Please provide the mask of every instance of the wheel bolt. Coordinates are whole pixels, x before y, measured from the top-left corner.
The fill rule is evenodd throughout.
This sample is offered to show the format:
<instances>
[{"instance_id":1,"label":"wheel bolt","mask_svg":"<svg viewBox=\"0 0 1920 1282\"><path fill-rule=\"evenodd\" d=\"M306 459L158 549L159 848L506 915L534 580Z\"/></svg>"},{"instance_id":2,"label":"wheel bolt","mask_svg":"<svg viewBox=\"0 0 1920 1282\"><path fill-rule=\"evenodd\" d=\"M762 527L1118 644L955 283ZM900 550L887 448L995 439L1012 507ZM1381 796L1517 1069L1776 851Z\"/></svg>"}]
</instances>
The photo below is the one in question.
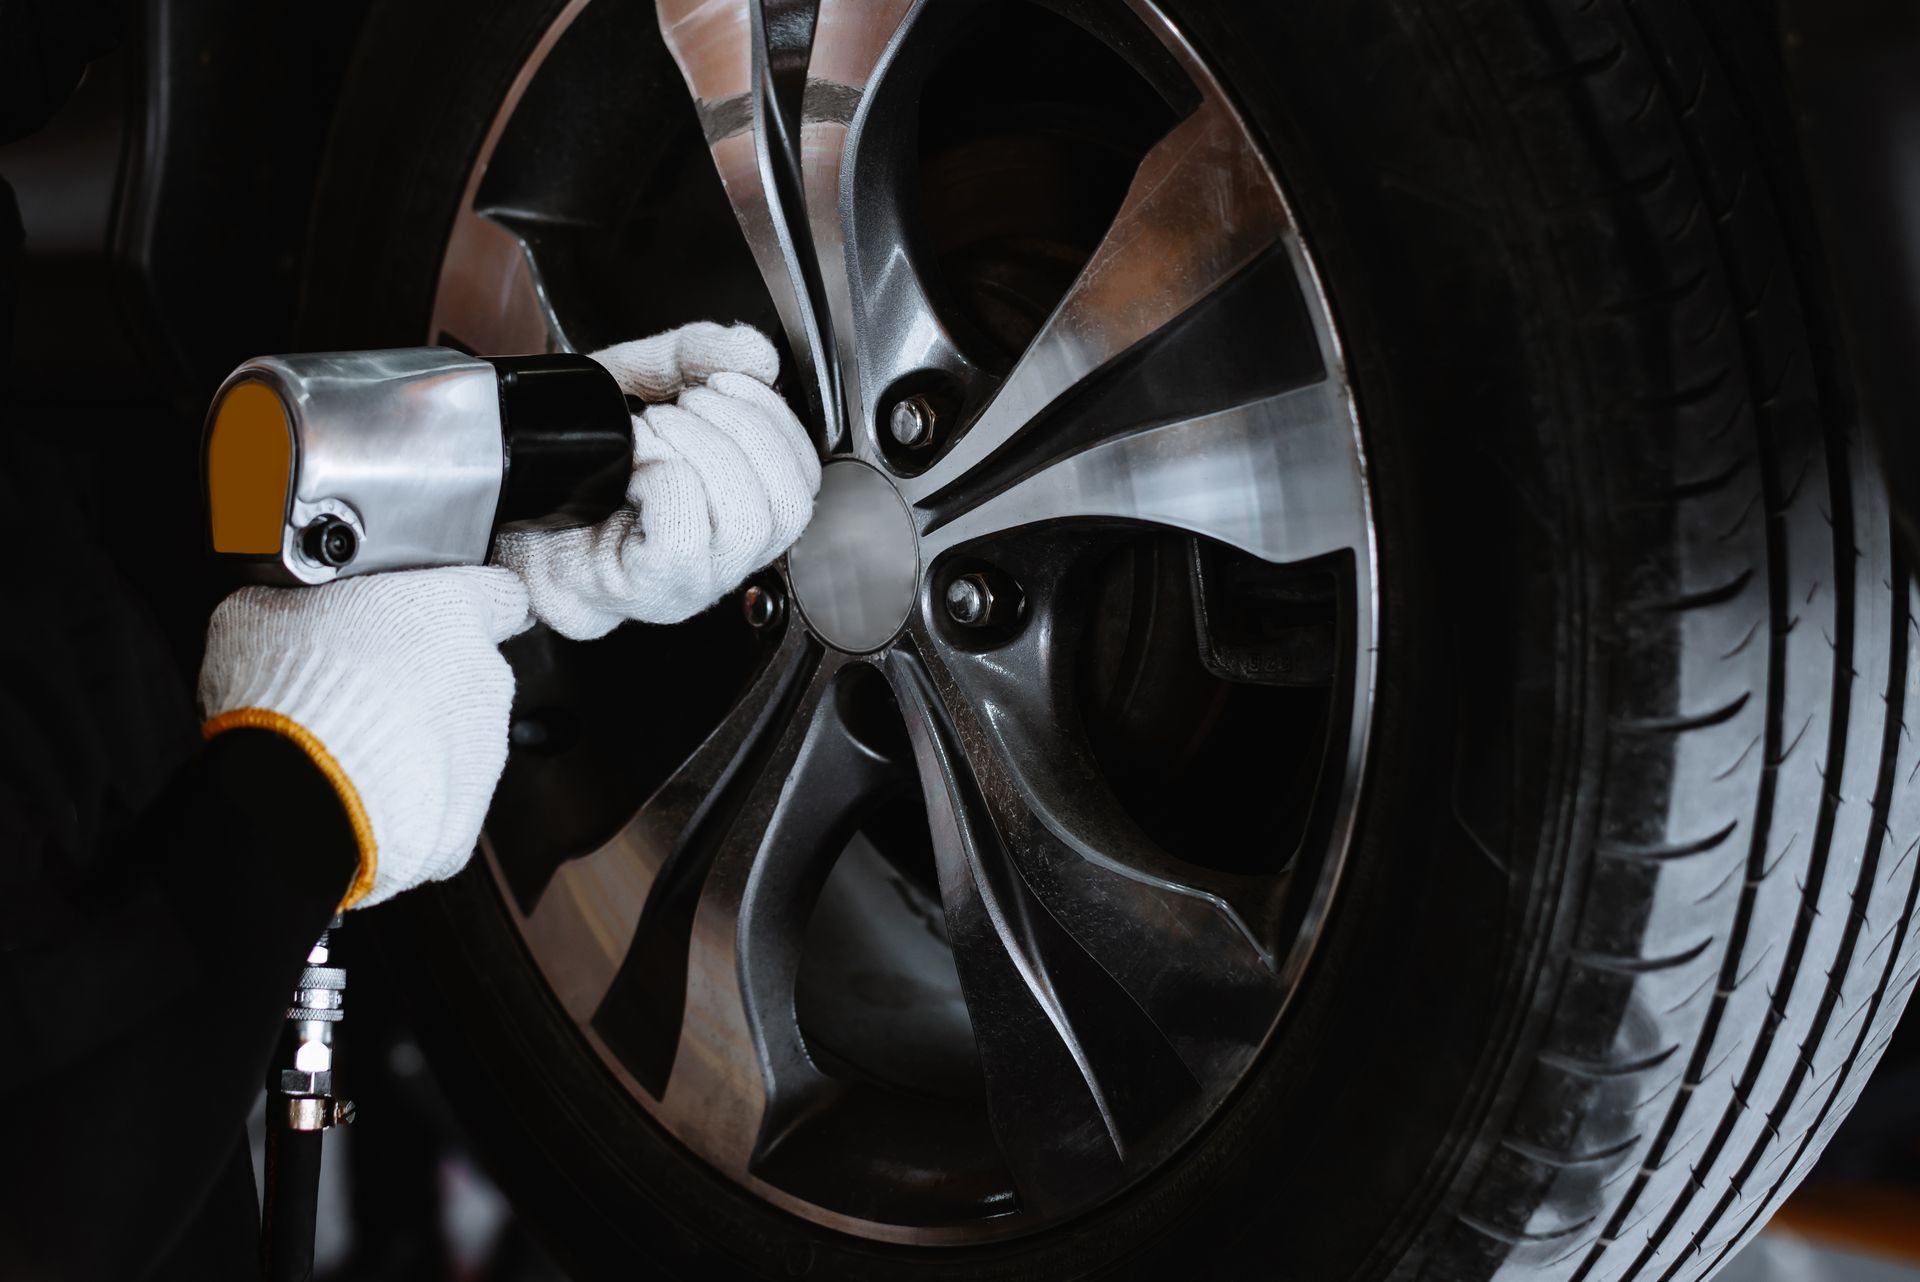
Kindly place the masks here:
<instances>
[{"instance_id":1,"label":"wheel bolt","mask_svg":"<svg viewBox=\"0 0 1920 1282\"><path fill-rule=\"evenodd\" d=\"M749 625L757 630L768 628L779 619L781 601L772 591L757 585L750 585L745 591L742 598L743 613Z\"/></svg>"},{"instance_id":2,"label":"wheel bolt","mask_svg":"<svg viewBox=\"0 0 1920 1282\"><path fill-rule=\"evenodd\" d=\"M889 415L889 428L892 436L900 445L917 449L932 444L936 417L931 405L923 395L913 395L904 398L893 405Z\"/></svg>"},{"instance_id":3,"label":"wheel bolt","mask_svg":"<svg viewBox=\"0 0 1920 1282\"><path fill-rule=\"evenodd\" d=\"M984 575L975 573L957 577L948 586L945 596L949 616L957 623L969 627L985 626L993 616L994 594L991 586Z\"/></svg>"}]
</instances>

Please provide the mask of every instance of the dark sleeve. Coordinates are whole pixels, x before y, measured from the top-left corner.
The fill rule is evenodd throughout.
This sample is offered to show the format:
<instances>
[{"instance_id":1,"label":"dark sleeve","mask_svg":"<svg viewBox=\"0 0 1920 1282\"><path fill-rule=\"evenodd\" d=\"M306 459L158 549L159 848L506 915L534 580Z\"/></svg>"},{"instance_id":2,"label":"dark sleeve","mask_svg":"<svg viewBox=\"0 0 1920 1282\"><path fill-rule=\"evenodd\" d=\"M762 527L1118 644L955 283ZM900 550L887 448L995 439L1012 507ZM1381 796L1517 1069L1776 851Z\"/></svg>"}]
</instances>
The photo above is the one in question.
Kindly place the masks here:
<instances>
[{"instance_id":1,"label":"dark sleeve","mask_svg":"<svg viewBox=\"0 0 1920 1282\"><path fill-rule=\"evenodd\" d=\"M0 953L0 1019L8 1049L0 1060L0 1276L120 1279L140 1278L163 1257L223 1174L263 1082L266 1064L307 949L328 921L357 867L357 846L332 787L295 745L265 730L236 730L219 736L198 753L122 836L105 864L118 872L113 892L59 905L68 927L57 935Z\"/></svg>"}]
</instances>

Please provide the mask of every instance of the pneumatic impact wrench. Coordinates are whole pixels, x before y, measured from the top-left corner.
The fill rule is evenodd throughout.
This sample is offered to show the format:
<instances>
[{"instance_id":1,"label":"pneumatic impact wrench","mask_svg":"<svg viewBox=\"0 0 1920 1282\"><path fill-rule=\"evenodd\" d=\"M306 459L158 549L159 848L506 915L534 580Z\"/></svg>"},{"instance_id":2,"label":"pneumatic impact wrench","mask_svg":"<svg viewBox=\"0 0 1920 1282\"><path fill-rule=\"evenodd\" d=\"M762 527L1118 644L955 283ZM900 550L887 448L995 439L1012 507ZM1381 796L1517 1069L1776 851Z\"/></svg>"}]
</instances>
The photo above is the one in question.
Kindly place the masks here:
<instances>
[{"instance_id":1,"label":"pneumatic impact wrench","mask_svg":"<svg viewBox=\"0 0 1920 1282\"><path fill-rule=\"evenodd\" d=\"M295 586L379 571L484 563L498 531L590 525L612 514L624 500L633 448L628 402L609 371L590 359L569 353L479 359L442 347L264 357L245 362L224 381L209 411L202 452L212 554L253 581Z\"/></svg>"}]
</instances>

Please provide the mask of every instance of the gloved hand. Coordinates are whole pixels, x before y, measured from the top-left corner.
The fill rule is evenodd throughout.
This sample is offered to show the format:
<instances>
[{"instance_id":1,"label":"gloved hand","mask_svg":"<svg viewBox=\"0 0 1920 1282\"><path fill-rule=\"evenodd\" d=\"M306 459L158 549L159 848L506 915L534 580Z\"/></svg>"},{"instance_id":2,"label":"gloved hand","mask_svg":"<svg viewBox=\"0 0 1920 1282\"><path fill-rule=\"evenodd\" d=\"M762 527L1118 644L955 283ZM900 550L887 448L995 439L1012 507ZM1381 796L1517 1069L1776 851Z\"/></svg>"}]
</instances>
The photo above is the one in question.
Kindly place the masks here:
<instances>
[{"instance_id":1,"label":"gloved hand","mask_svg":"<svg viewBox=\"0 0 1920 1282\"><path fill-rule=\"evenodd\" d=\"M229 596L213 614L198 688L207 738L241 726L281 732L304 749L337 790L360 846L360 867L341 907L373 905L421 882L449 877L463 867L472 851L505 761L514 678L497 645L530 625L526 590L514 573L486 566L372 574L305 589L244 588Z\"/></svg>"},{"instance_id":2,"label":"gloved hand","mask_svg":"<svg viewBox=\"0 0 1920 1282\"><path fill-rule=\"evenodd\" d=\"M518 572L527 584L533 613L556 631L576 639L599 637L627 619L669 624L691 617L786 549L805 530L820 483L820 458L803 428L771 385L779 370L773 345L751 326L702 322L591 354L612 372L624 392L656 403L633 420L635 443L627 506L594 528L506 533L496 541L494 561Z\"/></svg>"}]
</instances>

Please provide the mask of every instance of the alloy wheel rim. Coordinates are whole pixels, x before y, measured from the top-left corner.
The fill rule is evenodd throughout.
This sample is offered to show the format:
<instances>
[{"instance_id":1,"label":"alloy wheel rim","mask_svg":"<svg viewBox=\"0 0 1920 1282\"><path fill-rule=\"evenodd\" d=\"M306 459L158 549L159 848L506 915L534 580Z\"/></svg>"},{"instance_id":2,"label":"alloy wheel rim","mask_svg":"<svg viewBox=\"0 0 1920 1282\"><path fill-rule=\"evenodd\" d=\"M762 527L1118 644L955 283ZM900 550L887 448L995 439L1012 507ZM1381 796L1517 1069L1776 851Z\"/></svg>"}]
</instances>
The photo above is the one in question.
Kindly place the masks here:
<instances>
[{"instance_id":1,"label":"alloy wheel rim","mask_svg":"<svg viewBox=\"0 0 1920 1282\"><path fill-rule=\"evenodd\" d=\"M797 27L787 6L659 0L659 30L694 99L710 153L791 353L786 390L819 440L831 483L803 546L754 583L757 643L752 674L710 731L605 838L577 843L529 883L496 823L481 848L534 960L584 1038L640 1107L694 1153L765 1201L824 1225L878 1240L928 1244L979 1242L1030 1232L1095 1206L1166 1162L1216 1114L1266 1049L1304 973L1351 843L1372 715L1379 607L1372 517L1357 418L1329 307L1276 175L1226 93L1172 23L1146 0L1116 2L1116 19L1146 32L1187 89L1171 127L1145 150L1105 233L1011 366L984 365L909 253L904 211L867 194L902 189L883 175L923 81L914 61L972 6L820 0ZM1255 873L1172 855L1114 793L1076 691L1073 659L1099 643L1087 584L1119 531L1171 540L1209 674L1233 684L1286 684L1295 655L1207 631L1233 604L1221 583L1305 570L1333 583L1328 727L1297 850ZM441 269L432 336L490 353L571 348L536 242L484 199L484 181L524 99L589 3L572 0L543 35L500 106L470 175ZM887 884L925 920L933 945L885 925L925 1019L886 1036L950 1048L928 1078L959 1082L939 1100L914 1100L914 1060L873 1072L835 1048L871 1039L806 1016L812 919ZM1110 410L1156 366L1185 360L1235 317L1220 299L1267 292L1296 310L1287 370L1175 413L1149 403L1132 422ZM816 555L830 528L875 529L836 496L859 488L873 512L875 477L910 525L912 569L838 575L849 541ZM918 883L846 831L876 796L917 789L933 858ZM987 627L958 624L946 596L965 577L1019 598ZM911 581L901 625L845 601L884 580L886 596ZM925 448L889 422L922 393L940 437ZM823 964L833 986L860 973Z\"/></svg>"}]
</instances>

